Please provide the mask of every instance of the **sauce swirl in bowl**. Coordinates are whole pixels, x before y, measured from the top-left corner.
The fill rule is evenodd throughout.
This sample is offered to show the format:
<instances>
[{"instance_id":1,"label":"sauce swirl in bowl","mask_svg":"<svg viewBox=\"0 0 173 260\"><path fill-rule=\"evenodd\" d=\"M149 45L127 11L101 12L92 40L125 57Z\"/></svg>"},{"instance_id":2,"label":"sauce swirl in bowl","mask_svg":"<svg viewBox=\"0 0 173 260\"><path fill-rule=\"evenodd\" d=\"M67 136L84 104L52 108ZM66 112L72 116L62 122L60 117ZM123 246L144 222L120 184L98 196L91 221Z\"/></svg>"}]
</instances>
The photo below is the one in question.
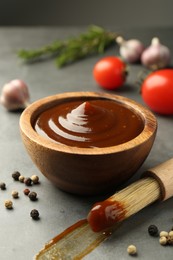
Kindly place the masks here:
<instances>
[{"instance_id":1,"label":"sauce swirl in bowl","mask_svg":"<svg viewBox=\"0 0 173 260\"><path fill-rule=\"evenodd\" d=\"M83 102L79 101L73 101L60 104L41 113L36 120L35 127L36 132L48 139L58 143L82 148L103 147L115 146L129 141L137 136L142 132L144 125L142 119L138 114L116 102L109 100L96 99Z\"/></svg>"}]
</instances>

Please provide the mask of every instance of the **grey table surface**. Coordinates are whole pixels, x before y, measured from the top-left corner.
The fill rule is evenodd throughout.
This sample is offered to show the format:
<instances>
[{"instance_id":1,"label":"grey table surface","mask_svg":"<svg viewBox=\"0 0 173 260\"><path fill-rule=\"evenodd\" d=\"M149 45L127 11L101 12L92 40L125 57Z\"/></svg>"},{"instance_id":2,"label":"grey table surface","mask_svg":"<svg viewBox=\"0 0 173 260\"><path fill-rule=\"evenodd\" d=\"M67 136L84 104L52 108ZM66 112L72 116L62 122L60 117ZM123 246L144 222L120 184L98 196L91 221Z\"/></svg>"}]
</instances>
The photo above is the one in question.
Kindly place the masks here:
<instances>
[{"instance_id":1,"label":"grey table surface","mask_svg":"<svg viewBox=\"0 0 173 260\"><path fill-rule=\"evenodd\" d=\"M45 178L38 170L29 157L23 145L20 137L19 124L20 113L14 113L8 112L2 107L0 107L0 180L6 183L7 187L5 191L0 191L0 260L30 260L43 246L48 241L53 237L80 219L85 218L93 203L101 199L99 197L85 197L72 195L62 191L57 188ZM57 69L53 61L51 60L30 65L26 65L19 60L15 52L21 48L36 48L51 42L59 38L63 39L73 35L83 32L85 28L69 27L32 27L6 28L4 27L0 29L0 91L5 83L13 79L18 78L23 80L28 84L32 101L51 95L63 92L80 91L89 91L104 92L104 90L98 87L92 77L92 70L95 63L103 56L114 55L118 55L118 48L114 47L108 50L105 54L98 56L94 56L61 69ZM137 259L167 259L173 260L172 247L164 247L160 245L158 239L150 238L146 230L150 224L156 224L160 230L168 230L172 228L173 224L173 198L163 203L156 203L144 209L136 215L125 221L109 240L103 243L84 258L87 259L132 259L126 252L128 244L136 244L138 251ZM139 178L142 172L149 168L166 160L173 156L173 116L167 117L156 115L158 122L158 131L154 145L148 157L140 169L126 185ZM129 30L125 29L121 30L117 29L123 33L126 38L137 38L149 45L151 38L157 36L173 51L173 28L134 29ZM139 88L135 84L138 74L143 68L139 65L130 65L127 83L120 89L112 92L112 93L125 96L133 99L143 104L142 98L139 93ZM23 193L25 185L14 181L11 176L12 172L16 170L20 171L23 176L30 176L36 173L40 178L41 184L30 188L38 193L38 201L32 203ZM19 199L13 200L14 206L14 210L8 210L4 208L4 199L11 199L11 190L18 190L20 195ZM30 216L30 212L33 208L37 208L40 213L40 221L33 221ZM111 27L111 29L116 31L117 27Z\"/></svg>"}]
</instances>

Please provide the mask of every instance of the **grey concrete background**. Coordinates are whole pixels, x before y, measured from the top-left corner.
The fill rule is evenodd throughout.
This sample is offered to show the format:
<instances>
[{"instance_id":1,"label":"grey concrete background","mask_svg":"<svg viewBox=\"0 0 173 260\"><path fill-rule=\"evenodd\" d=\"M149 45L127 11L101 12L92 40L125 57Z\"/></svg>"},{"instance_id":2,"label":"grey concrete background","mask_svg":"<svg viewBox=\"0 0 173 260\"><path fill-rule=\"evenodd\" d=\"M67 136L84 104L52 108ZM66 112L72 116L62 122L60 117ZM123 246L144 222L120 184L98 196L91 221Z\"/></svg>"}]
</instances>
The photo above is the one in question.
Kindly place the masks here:
<instances>
[{"instance_id":1,"label":"grey concrete background","mask_svg":"<svg viewBox=\"0 0 173 260\"><path fill-rule=\"evenodd\" d=\"M97 201L101 200L104 196L92 197L84 197L71 195L60 190L53 185L43 176L32 162L27 153L23 145L20 137L19 124L20 113L10 113L0 106L0 181L6 182L7 188L5 191L0 190L0 260L31 260L36 253L41 249L46 242L80 219L85 218L92 205ZM92 77L92 70L94 65L102 56L94 56L87 59L61 69L57 69L53 61L51 60L30 65L23 64L17 57L16 52L19 48L38 47L54 40L58 37L63 39L71 35L81 33L85 28L72 27L68 28L59 27L49 28L45 27L37 28L13 28L0 28L0 91L5 83L15 78L21 78L28 84L31 96L31 102L46 96L63 92L76 91L104 91L97 86ZM123 224L112 236L109 240L103 243L83 259L90 260L132 260L132 257L127 254L126 249L129 244L136 244L138 251L138 256L133 259L139 260L173 260L172 247L162 247L159 243L158 238L149 237L147 229L150 224L156 224L160 230L169 230L173 225L173 198L161 203L156 203L144 209L140 212L127 220ZM173 116L168 117L156 115L158 122L158 131L154 145L146 161L134 176L126 185L139 178L144 171L172 157L173 157L173 144L172 140L173 132ZM159 38L173 50L172 29L155 29L133 30L128 29L123 31L127 38L135 37L147 44L151 38L156 32ZM121 89L111 92L112 93L125 96L133 99L142 104L143 102L139 92L139 88L135 84L139 72L142 68L140 64L129 66L129 75L126 83ZM22 175L30 177L33 173L39 175L41 184L37 186L33 186L29 189L38 193L38 201L32 202L23 194L24 184L12 180L11 173L15 170L20 171ZM14 205L14 209L9 211L4 208L4 199L11 199L11 190L18 190L20 196L18 200L13 200ZM40 213L40 221L32 221L29 214L33 208L37 208ZM105 55L118 55L118 48L113 47L106 52ZM106 194L104 198L106 198L111 194Z\"/></svg>"},{"instance_id":2,"label":"grey concrete background","mask_svg":"<svg viewBox=\"0 0 173 260\"><path fill-rule=\"evenodd\" d=\"M0 0L0 25L69 25L86 25L90 24L107 25L113 25L116 27L145 27L160 26L164 27L173 25L172 13L173 9L173 0L147 0L143 1L137 0L95 0L49 0L51 1L45 0Z\"/></svg>"}]
</instances>

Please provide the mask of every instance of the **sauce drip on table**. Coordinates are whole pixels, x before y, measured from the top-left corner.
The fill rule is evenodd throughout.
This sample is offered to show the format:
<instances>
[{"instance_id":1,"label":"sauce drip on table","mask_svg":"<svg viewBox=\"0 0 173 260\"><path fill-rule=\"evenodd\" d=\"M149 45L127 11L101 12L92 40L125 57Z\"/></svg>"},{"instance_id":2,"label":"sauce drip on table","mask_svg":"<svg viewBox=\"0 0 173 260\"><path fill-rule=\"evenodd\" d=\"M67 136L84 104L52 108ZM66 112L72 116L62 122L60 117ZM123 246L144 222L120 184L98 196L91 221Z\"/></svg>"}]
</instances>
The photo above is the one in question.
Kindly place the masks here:
<instances>
[{"instance_id":1,"label":"sauce drip on table","mask_svg":"<svg viewBox=\"0 0 173 260\"><path fill-rule=\"evenodd\" d=\"M81 220L68 228L60 234L58 235L46 244L42 250L36 255L34 259L36 260L51 259L82 259L93 250L102 242L108 238L111 234L110 232L98 233L93 232L87 222L87 220Z\"/></svg>"},{"instance_id":2,"label":"sauce drip on table","mask_svg":"<svg viewBox=\"0 0 173 260\"><path fill-rule=\"evenodd\" d=\"M42 136L46 137L46 138L58 143L75 147L85 148L100 147L108 147L118 145L126 142L134 138L140 134L144 127L143 121L139 115L126 107L115 101L104 99L96 99L83 102L81 101L71 101L63 103L42 112L38 117L35 124L35 130Z\"/></svg>"}]
</instances>

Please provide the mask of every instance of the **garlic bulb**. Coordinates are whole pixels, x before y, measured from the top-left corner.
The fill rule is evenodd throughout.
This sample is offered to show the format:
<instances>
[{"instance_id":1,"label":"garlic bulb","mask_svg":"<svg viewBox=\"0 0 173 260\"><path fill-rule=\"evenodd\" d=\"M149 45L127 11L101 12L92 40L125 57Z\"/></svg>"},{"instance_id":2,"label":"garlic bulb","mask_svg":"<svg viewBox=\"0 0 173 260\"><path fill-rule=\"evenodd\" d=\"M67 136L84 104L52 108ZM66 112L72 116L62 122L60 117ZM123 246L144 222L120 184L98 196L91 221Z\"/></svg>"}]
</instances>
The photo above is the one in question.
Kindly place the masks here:
<instances>
[{"instance_id":1,"label":"garlic bulb","mask_svg":"<svg viewBox=\"0 0 173 260\"><path fill-rule=\"evenodd\" d=\"M143 53L141 57L141 61L143 65L150 69L154 69L155 70L167 67L169 65L170 65L171 58L171 54L169 48L161 44L158 38L153 38L151 44Z\"/></svg>"},{"instance_id":2,"label":"garlic bulb","mask_svg":"<svg viewBox=\"0 0 173 260\"><path fill-rule=\"evenodd\" d=\"M29 93L28 87L27 86L22 80L16 79L14 80L13 80L3 86L2 91L0 98L0 103L8 110L14 110L23 109L28 105L30 96Z\"/></svg>"},{"instance_id":3,"label":"garlic bulb","mask_svg":"<svg viewBox=\"0 0 173 260\"><path fill-rule=\"evenodd\" d=\"M130 63L134 63L140 60L141 55L144 50L144 46L139 40L135 39L127 40L128 41L124 40L120 35L119 37L117 37L116 41L119 45L120 47L119 51L121 56L126 62Z\"/></svg>"}]
</instances>

